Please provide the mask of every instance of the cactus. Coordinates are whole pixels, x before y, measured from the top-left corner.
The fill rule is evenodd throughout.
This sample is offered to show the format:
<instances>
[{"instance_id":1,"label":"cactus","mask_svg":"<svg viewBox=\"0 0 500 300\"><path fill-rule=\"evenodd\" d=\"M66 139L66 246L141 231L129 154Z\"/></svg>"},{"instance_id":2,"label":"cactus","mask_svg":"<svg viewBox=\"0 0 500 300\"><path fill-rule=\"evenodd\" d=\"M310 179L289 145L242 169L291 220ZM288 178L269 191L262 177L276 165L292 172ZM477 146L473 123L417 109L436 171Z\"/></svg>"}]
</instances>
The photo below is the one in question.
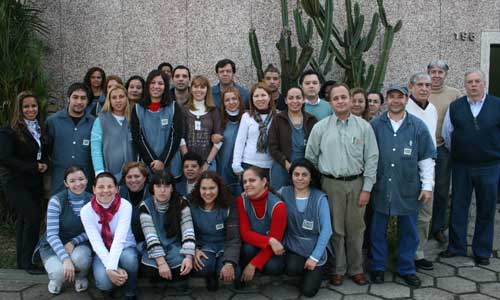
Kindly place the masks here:
<instances>
[{"instance_id":1,"label":"cactus","mask_svg":"<svg viewBox=\"0 0 500 300\"><path fill-rule=\"evenodd\" d=\"M292 33L289 26L288 9L288 0L281 0L282 28L279 41L276 44L279 54L281 67L281 87L282 93L286 93L289 88L298 85L298 79L309 63L313 68L320 73L322 78L333 69L334 54L327 55L329 43L329 41L324 41L321 50L320 56L318 61L312 58L314 50L311 45L311 41L313 34L313 23L310 18L305 26L302 18L300 6L293 10L293 15L298 41L300 48L300 55L298 55L298 48L292 45L291 38ZM249 34L249 41L253 63L256 69L258 80L261 81L264 76L262 68L262 60L255 28L251 27ZM333 24L333 13L327 21L327 24Z\"/></svg>"},{"instance_id":2,"label":"cactus","mask_svg":"<svg viewBox=\"0 0 500 300\"><path fill-rule=\"evenodd\" d=\"M330 25L333 6L333 0L325 0L325 8L321 4L319 0L301 0L301 5L308 16L312 19L318 33L324 43L327 42L327 48L329 52L335 56L335 60L339 66L345 70L345 82L350 86L379 91L382 87L386 72L387 65L395 34L402 28L402 20L398 21L395 26L390 25L387 20L383 3L383 0L377 0L378 11L373 14L369 31L363 36L363 29L365 18L360 12L360 6L358 2L353 5L351 0L345 0L347 25L342 35L334 23ZM379 27L380 22L384 28L384 39L381 52L376 65L370 64L367 69L366 63L363 58L363 54L371 48L376 37ZM332 42L332 36L336 43Z\"/></svg>"}]
</instances>

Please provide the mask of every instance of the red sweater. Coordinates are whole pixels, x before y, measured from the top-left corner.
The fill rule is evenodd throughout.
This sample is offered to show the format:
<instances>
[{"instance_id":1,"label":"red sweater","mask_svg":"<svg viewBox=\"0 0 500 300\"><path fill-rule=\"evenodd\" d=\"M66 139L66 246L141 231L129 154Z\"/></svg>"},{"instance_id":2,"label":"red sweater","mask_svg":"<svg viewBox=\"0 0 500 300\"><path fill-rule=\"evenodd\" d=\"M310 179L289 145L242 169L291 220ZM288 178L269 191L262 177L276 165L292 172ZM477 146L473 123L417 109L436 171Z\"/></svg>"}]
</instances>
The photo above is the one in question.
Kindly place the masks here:
<instances>
[{"instance_id":1,"label":"red sweater","mask_svg":"<svg viewBox=\"0 0 500 300\"><path fill-rule=\"evenodd\" d=\"M270 226L269 235L264 235L253 231L246 211L243 204L243 199L240 195L237 199L237 207L240 223L240 233L243 241L258 248L262 249L250 262L252 265L261 270L267 262L274 254L270 245L269 244L269 239L273 237L281 242L286 228L287 219L285 204L282 202L276 205L272 213L272 218ZM253 207L258 218L262 217L266 211L267 197L269 191L267 188L266 191L260 196L254 199L249 199L251 204Z\"/></svg>"}]
</instances>

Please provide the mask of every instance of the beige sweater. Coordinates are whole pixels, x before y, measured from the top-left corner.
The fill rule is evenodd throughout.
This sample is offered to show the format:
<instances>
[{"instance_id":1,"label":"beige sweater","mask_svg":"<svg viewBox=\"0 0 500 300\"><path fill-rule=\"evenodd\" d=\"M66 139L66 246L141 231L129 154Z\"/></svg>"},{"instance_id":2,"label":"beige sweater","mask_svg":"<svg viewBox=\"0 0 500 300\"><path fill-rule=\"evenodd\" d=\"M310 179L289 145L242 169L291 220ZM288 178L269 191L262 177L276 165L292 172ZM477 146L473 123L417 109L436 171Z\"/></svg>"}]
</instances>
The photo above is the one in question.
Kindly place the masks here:
<instances>
[{"instance_id":1,"label":"beige sweater","mask_svg":"<svg viewBox=\"0 0 500 300\"><path fill-rule=\"evenodd\" d=\"M436 131L436 141L438 147L444 144L444 141L441 134L444 117L448 108L451 103L462 95L458 89L454 88L444 85L442 88L431 91L430 101L436 108L438 115L438 119Z\"/></svg>"}]
</instances>

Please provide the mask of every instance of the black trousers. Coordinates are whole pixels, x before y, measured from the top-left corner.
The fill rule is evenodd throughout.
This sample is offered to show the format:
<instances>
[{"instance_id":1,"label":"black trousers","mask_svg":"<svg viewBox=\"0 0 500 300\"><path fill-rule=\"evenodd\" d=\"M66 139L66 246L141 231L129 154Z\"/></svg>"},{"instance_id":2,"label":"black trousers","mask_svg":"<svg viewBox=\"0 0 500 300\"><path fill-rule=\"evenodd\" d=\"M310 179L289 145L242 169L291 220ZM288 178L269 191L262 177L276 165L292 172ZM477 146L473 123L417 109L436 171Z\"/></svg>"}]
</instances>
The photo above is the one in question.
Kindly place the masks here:
<instances>
[{"instance_id":1,"label":"black trousers","mask_svg":"<svg viewBox=\"0 0 500 300\"><path fill-rule=\"evenodd\" d=\"M15 211L16 215L16 245L17 267L21 269L26 269L31 267L31 260L34 250L39 239L41 221L42 219L42 208L41 204L43 195L43 188L42 184L31 186L26 186L18 182L10 181L5 188L5 192L8 202Z\"/></svg>"},{"instance_id":2,"label":"black trousers","mask_svg":"<svg viewBox=\"0 0 500 300\"><path fill-rule=\"evenodd\" d=\"M288 250L286 256L286 271L287 275L292 276L302 276L302 282L301 291L304 296L309 297L314 297L317 293L321 285L324 265L322 266L318 266L313 270L307 270L303 268L308 257L304 257L292 252Z\"/></svg>"}]
</instances>

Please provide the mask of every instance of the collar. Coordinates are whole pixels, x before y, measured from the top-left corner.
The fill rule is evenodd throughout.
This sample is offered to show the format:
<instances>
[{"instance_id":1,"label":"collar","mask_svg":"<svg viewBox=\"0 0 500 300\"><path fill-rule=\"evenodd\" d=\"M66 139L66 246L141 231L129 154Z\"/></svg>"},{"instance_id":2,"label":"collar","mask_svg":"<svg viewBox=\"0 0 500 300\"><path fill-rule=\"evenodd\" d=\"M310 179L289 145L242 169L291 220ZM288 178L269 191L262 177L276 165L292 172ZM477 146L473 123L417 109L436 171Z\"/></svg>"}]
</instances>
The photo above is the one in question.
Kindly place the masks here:
<instances>
[{"instance_id":1,"label":"collar","mask_svg":"<svg viewBox=\"0 0 500 300\"><path fill-rule=\"evenodd\" d=\"M423 110L425 110L429 104L429 100L428 98L425 104L423 104L416 100L414 96L412 95L411 94L409 98L419 107Z\"/></svg>"},{"instance_id":2,"label":"collar","mask_svg":"<svg viewBox=\"0 0 500 300\"><path fill-rule=\"evenodd\" d=\"M333 113L330 115L330 119L331 121L336 123L337 125L339 122L343 123L348 124L349 120L353 118L353 114L351 113L349 113L349 115L347 119L345 120L341 120L340 117L339 119L335 113Z\"/></svg>"},{"instance_id":3,"label":"collar","mask_svg":"<svg viewBox=\"0 0 500 300\"><path fill-rule=\"evenodd\" d=\"M316 103L311 103L306 97L305 102L306 103L310 105L315 106L320 104L321 98L318 97Z\"/></svg>"},{"instance_id":4,"label":"collar","mask_svg":"<svg viewBox=\"0 0 500 300\"><path fill-rule=\"evenodd\" d=\"M476 102L472 101L468 96L466 96L467 102L471 105L478 105L483 104L487 96L487 95L485 92L484 94L481 100L480 100Z\"/></svg>"}]
</instances>

